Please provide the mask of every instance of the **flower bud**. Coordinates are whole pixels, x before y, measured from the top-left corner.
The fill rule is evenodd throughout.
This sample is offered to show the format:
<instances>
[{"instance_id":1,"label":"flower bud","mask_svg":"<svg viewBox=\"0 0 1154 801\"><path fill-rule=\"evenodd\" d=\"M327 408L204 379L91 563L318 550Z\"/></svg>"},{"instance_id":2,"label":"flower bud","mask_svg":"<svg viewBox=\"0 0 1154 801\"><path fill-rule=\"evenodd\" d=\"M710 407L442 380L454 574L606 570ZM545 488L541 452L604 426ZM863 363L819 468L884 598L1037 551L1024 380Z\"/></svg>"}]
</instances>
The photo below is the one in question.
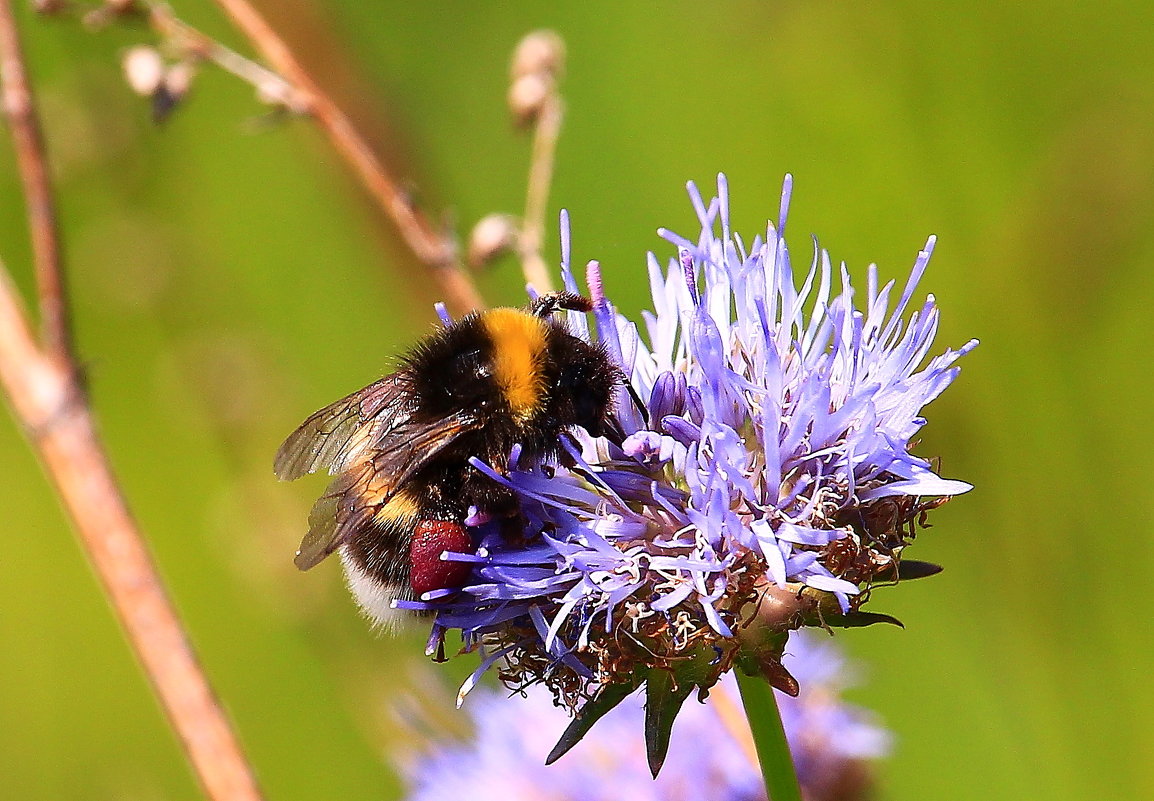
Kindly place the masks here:
<instances>
[{"instance_id":1,"label":"flower bud","mask_svg":"<svg viewBox=\"0 0 1154 801\"><path fill-rule=\"evenodd\" d=\"M470 265L475 268L482 267L511 249L515 245L518 235L517 219L505 214L490 214L481 219L473 228L469 238L467 258Z\"/></svg>"},{"instance_id":2,"label":"flower bud","mask_svg":"<svg viewBox=\"0 0 1154 801\"><path fill-rule=\"evenodd\" d=\"M537 75L549 77L558 75L563 71L565 56L565 43L558 34L549 30L539 30L526 35L517 46L512 60L510 73L514 83L519 78L529 75Z\"/></svg>"},{"instance_id":3,"label":"flower bud","mask_svg":"<svg viewBox=\"0 0 1154 801\"><path fill-rule=\"evenodd\" d=\"M179 62L168 69L164 76L164 89L175 101L184 97L188 91L195 73L195 67L189 62Z\"/></svg>"},{"instance_id":4,"label":"flower bud","mask_svg":"<svg viewBox=\"0 0 1154 801\"><path fill-rule=\"evenodd\" d=\"M160 54L154 47L143 45L132 47L124 54L122 64L126 79L131 89L139 95L147 97L152 96L160 87L165 75L164 64Z\"/></svg>"},{"instance_id":5,"label":"flower bud","mask_svg":"<svg viewBox=\"0 0 1154 801\"><path fill-rule=\"evenodd\" d=\"M516 78L510 86L507 101L511 112L519 124L527 124L535 119L548 99L554 88L554 83L551 77L537 73L533 73Z\"/></svg>"},{"instance_id":6,"label":"flower bud","mask_svg":"<svg viewBox=\"0 0 1154 801\"><path fill-rule=\"evenodd\" d=\"M515 50L510 69L511 82L508 94L509 108L519 124L524 125L533 122L556 89L557 79L563 70L565 54L564 42L554 31L543 30L530 33L522 39Z\"/></svg>"}]
</instances>

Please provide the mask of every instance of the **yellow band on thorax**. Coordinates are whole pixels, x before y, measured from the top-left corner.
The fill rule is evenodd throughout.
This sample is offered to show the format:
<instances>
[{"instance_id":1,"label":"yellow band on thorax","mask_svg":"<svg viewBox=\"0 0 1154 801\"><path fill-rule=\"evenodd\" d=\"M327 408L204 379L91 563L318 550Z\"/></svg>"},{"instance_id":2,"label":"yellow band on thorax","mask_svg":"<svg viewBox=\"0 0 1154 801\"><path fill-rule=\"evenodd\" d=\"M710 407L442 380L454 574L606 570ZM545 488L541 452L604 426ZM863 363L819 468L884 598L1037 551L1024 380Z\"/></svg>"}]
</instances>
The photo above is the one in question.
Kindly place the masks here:
<instances>
[{"instance_id":1,"label":"yellow band on thorax","mask_svg":"<svg viewBox=\"0 0 1154 801\"><path fill-rule=\"evenodd\" d=\"M484 313L483 324L493 344L492 358L494 376L515 416L524 419L532 415L542 403L544 391L541 363L546 347L546 322L518 309L500 308Z\"/></svg>"}]
</instances>

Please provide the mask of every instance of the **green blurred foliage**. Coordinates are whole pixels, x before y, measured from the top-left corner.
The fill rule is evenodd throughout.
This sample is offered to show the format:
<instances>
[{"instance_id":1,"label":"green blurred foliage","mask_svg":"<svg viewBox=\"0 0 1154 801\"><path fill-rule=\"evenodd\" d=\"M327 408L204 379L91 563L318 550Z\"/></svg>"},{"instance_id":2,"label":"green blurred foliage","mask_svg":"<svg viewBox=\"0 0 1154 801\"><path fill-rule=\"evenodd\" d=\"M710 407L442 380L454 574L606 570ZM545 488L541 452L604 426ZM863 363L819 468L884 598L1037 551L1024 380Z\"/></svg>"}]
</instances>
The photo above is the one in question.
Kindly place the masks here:
<instances>
[{"instance_id":1,"label":"green blurred foliage","mask_svg":"<svg viewBox=\"0 0 1154 801\"><path fill-rule=\"evenodd\" d=\"M503 103L509 52L523 33L552 26L568 41L567 115L550 209L548 258L556 261L555 211L571 210L576 262L600 258L609 290L628 313L645 306L644 251L668 252L654 229L694 230L682 184L728 173L737 228L752 237L775 212L782 174L796 176L789 241L804 260L811 232L858 276L871 260L900 281L929 232L940 242L924 287L942 300L942 346L982 338L953 389L931 407L922 452L942 455L945 474L970 480L978 489L939 511L913 553L947 565L942 577L875 595L874 608L899 615L908 628L849 631L838 639L866 664L870 683L855 699L878 710L899 737L896 755L879 769L885 799L1154 798L1154 692L1142 666L1154 658L1154 632L1140 606L1154 570L1146 512L1154 505L1150 375L1138 355L1154 348L1148 303L1154 280L1154 7L1144 2L972 4L790 2L419 4L266 0L260 4L367 131L422 204L464 230L485 213L521 209L529 143L511 129ZM448 696L470 664L424 665L421 631L395 640L374 637L356 616L333 563L299 575L290 560L319 480L278 486L269 468L277 443L306 413L389 370L391 357L430 325L436 290L307 120L251 132L263 109L233 77L205 69L184 106L160 128L124 84L117 65L124 48L150 37L141 27L88 32L72 20L20 17L45 120L62 211L78 334L108 450L208 670L239 728L271 799L390 799L401 793L390 756L405 737L389 712L433 677ZM0 797L18 799L194 799L200 794L65 520L13 421L0 425L6 541L0 603ZM0 252L24 289L31 288L29 254L12 154L0 148ZM247 49L208 0L178 0L177 12L230 44ZM520 302L520 271L509 261L479 280L490 302Z\"/></svg>"}]
</instances>

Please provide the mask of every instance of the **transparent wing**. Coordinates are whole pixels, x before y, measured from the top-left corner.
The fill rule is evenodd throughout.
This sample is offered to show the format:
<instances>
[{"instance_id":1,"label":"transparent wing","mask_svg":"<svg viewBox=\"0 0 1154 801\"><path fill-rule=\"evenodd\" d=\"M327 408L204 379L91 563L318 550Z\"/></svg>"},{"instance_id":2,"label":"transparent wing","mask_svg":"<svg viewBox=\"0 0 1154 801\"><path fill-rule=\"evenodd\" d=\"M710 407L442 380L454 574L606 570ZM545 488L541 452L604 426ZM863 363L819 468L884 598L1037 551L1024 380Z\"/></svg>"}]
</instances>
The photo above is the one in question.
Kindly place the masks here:
<instances>
[{"instance_id":1,"label":"transparent wing","mask_svg":"<svg viewBox=\"0 0 1154 801\"><path fill-rule=\"evenodd\" d=\"M354 464L376 443L387 437L390 432L408 420L410 412L408 375L402 371L383 378L317 411L303 422L280 446L274 462L274 472L281 480L292 480L321 469L337 474Z\"/></svg>"},{"instance_id":2,"label":"transparent wing","mask_svg":"<svg viewBox=\"0 0 1154 801\"><path fill-rule=\"evenodd\" d=\"M361 453L359 461L335 479L310 512L310 529L303 539L294 561L299 569L308 570L326 558L353 534L372 524L378 512L421 468L427 465L462 433L475 429L480 424L470 415L461 413L429 424L406 422L392 428L378 445Z\"/></svg>"},{"instance_id":3,"label":"transparent wing","mask_svg":"<svg viewBox=\"0 0 1154 801\"><path fill-rule=\"evenodd\" d=\"M309 529L302 541L293 561L300 570L307 570L319 563L338 548L343 538L361 526L369 523L379 505L372 501L372 464L364 463L359 470L345 473L334 480L323 495L316 502L309 513Z\"/></svg>"}]
</instances>

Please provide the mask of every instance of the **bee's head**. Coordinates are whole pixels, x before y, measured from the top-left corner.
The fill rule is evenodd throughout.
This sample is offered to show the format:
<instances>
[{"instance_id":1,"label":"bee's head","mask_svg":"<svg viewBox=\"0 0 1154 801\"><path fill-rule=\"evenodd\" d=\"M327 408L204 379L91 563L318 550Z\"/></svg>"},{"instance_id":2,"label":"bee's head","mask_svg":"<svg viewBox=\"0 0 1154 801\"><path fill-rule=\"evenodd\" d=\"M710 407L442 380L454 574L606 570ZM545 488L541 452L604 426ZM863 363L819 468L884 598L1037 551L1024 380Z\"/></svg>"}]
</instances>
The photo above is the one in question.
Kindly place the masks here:
<instances>
[{"instance_id":1,"label":"bee's head","mask_svg":"<svg viewBox=\"0 0 1154 801\"><path fill-rule=\"evenodd\" d=\"M508 446L518 442L535 452L554 448L563 430L580 425L596 435L602 433L621 374L602 349L575 337L547 314L554 308L540 302L530 311L502 307L470 315L422 342L408 358L419 411L432 417L464 412L476 418L485 436ZM571 302L557 308L572 308Z\"/></svg>"},{"instance_id":2,"label":"bee's head","mask_svg":"<svg viewBox=\"0 0 1154 801\"><path fill-rule=\"evenodd\" d=\"M624 382L624 376L602 348L591 344L556 326L549 337L547 362L550 373L549 414L563 428L581 426L594 436L606 435L616 392Z\"/></svg>"}]
</instances>

